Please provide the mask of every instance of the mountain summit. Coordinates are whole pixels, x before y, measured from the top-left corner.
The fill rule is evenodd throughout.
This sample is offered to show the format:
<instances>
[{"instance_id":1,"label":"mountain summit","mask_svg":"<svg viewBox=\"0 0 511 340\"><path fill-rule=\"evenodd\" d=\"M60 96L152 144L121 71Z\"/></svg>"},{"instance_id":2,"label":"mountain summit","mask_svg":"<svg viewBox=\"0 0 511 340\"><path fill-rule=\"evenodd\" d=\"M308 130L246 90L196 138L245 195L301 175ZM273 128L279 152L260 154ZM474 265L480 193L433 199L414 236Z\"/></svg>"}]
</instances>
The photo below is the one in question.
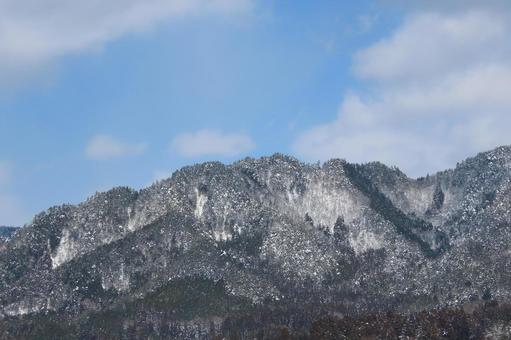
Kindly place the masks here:
<instances>
[{"instance_id":1,"label":"mountain summit","mask_svg":"<svg viewBox=\"0 0 511 340\"><path fill-rule=\"evenodd\" d=\"M315 319L330 315L360 316L389 310L405 316L423 310L460 307L490 300L509 301L511 294L511 147L501 147L460 162L456 168L418 179L409 178L397 168L390 168L378 162L359 165L336 159L317 165L304 164L293 158L279 154L258 159L247 158L229 165L213 162L186 167L174 173L171 177L139 191L123 187L97 194L80 204L54 207L40 214L0 246L0 329L9 338L54 334L90 338L127 338L145 335L184 338L210 338L237 334L243 338L269 325L282 325L304 333Z\"/></svg>"}]
</instances>

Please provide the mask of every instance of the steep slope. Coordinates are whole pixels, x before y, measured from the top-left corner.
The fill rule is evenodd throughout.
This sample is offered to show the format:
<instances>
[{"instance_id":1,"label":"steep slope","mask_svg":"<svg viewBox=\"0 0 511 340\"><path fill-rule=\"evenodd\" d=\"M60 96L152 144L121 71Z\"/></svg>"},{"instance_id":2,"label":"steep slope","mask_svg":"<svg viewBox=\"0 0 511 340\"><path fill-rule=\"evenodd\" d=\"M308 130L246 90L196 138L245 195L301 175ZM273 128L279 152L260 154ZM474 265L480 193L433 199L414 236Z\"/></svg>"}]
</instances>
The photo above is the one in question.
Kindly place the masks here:
<instances>
[{"instance_id":1,"label":"steep slope","mask_svg":"<svg viewBox=\"0 0 511 340\"><path fill-rule=\"evenodd\" d=\"M503 147L462 162L455 169L418 179L411 179L398 170L379 163L357 165L334 159L321 165L308 165L281 154L257 159L248 158L230 165L213 162L182 168L169 178L140 191L122 187L97 194L80 205L55 207L36 216L30 225L17 232L0 253L0 314L4 318L23 318L30 320L46 314L74 319L117 310L155 310L150 301L169 301L158 305L158 310L180 327L192 317L198 325L190 334L208 334L212 317L217 326L234 314L272 307L296 319L301 306L310 304L318 315L331 312L354 313L387 310L407 312L441 306L456 306L486 298L509 299L511 256L507 246L511 241L511 148ZM179 290L185 295L194 294L182 287L184 282L199 287L210 307L197 312L196 302L180 302Z\"/></svg>"}]
</instances>

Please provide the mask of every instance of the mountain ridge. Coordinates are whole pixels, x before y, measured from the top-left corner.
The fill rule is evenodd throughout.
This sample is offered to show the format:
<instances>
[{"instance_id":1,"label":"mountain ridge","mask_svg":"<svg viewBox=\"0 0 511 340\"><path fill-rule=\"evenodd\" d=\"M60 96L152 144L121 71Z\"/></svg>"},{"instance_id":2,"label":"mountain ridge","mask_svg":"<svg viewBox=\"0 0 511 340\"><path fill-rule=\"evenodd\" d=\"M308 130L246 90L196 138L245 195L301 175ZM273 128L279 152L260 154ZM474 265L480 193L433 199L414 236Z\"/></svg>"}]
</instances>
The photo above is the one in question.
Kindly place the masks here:
<instances>
[{"instance_id":1,"label":"mountain ridge","mask_svg":"<svg viewBox=\"0 0 511 340\"><path fill-rule=\"evenodd\" d=\"M211 311L197 314L199 319L215 316L222 325L242 303L247 313L269 306L292 311L300 305L313 305L318 314L338 312L355 314L391 310L407 313L423 309L458 306L490 296L507 302L511 295L506 268L511 269L511 256L504 255L511 237L511 148L506 145L462 161L456 168L413 180L399 170L376 162L359 165L336 159L320 164L307 164L281 154L256 159L248 158L226 165L215 161L181 168L170 177L141 190L119 187L94 195L78 205L62 205L37 215L31 223L17 232L0 250L0 316L4 318L31 318L38 315L70 313L73 319L138 303L145 304L157 291L170 293L169 307L177 301L175 290L184 290L182 281L205 289L204 296L220 294L210 302L222 306L219 313ZM170 317L177 325L183 325L183 318ZM195 315L184 310L184 315Z\"/></svg>"}]
</instances>

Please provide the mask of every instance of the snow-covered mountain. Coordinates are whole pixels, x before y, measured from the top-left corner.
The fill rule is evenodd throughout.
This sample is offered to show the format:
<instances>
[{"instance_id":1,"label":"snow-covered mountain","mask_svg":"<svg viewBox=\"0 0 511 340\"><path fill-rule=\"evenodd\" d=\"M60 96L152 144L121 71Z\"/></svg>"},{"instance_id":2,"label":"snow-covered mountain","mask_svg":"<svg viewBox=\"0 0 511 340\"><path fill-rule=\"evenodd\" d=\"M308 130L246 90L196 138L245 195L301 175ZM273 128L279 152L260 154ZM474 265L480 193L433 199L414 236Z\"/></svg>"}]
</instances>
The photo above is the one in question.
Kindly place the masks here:
<instances>
[{"instance_id":1,"label":"snow-covered mountain","mask_svg":"<svg viewBox=\"0 0 511 340\"><path fill-rule=\"evenodd\" d=\"M10 226L0 226L0 244L10 239L19 228Z\"/></svg>"},{"instance_id":2,"label":"snow-covered mountain","mask_svg":"<svg viewBox=\"0 0 511 340\"><path fill-rule=\"evenodd\" d=\"M314 317L334 313L355 315L390 310L406 314L431 308L453 308L488 300L510 301L511 294L511 147L501 147L462 162L454 169L417 179L409 178L398 169L375 163L359 165L333 159L321 165L304 164L293 158L279 154L258 159L247 158L229 165L213 162L183 168L168 178L140 191L120 187L97 194L80 204L55 207L38 215L0 248L0 328L15 337L26 332L64 331L60 322L65 319L68 329L86 334L114 334L127 337L135 319L146 318L156 335L209 338L228 327L245 330L269 323L284 323L290 327L310 324ZM258 325L236 324L232 318L260 314L260 310L271 310L276 320L260 320ZM100 326L108 319L108 326Z\"/></svg>"}]
</instances>

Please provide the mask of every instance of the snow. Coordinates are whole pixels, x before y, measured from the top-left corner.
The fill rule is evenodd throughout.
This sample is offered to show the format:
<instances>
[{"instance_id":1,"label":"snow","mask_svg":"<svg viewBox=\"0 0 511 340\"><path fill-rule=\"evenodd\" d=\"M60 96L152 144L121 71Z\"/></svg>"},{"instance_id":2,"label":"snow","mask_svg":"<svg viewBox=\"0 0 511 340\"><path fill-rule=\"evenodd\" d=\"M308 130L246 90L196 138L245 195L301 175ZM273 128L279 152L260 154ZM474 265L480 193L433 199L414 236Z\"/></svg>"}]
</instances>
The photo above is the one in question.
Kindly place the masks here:
<instances>
[{"instance_id":1,"label":"snow","mask_svg":"<svg viewBox=\"0 0 511 340\"><path fill-rule=\"evenodd\" d=\"M127 210L128 218L127 229L132 232L135 231L139 221L138 220L138 219L133 218L132 214L133 212L131 207L128 207Z\"/></svg>"},{"instance_id":2,"label":"snow","mask_svg":"<svg viewBox=\"0 0 511 340\"><path fill-rule=\"evenodd\" d=\"M433 202L434 187L433 185L428 187L422 188L413 185L404 190L404 195L409 205L410 211L414 212L417 214L423 214L431 205L432 200Z\"/></svg>"},{"instance_id":3,"label":"snow","mask_svg":"<svg viewBox=\"0 0 511 340\"><path fill-rule=\"evenodd\" d=\"M207 197L206 195L202 193L196 188L195 190L196 194L196 205L194 213L196 218L200 219L203 215L205 205L207 202Z\"/></svg>"},{"instance_id":4,"label":"snow","mask_svg":"<svg viewBox=\"0 0 511 340\"><path fill-rule=\"evenodd\" d=\"M229 205L224 205L223 208L223 212L221 215L221 223L217 223L217 224L212 232L213 236L214 239L218 242L231 240L233 236L231 232L228 231L227 226L227 219L229 215L229 214L233 212ZM236 229L240 230L240 229L236 224Z\"/></svg>"},{"instance_id":5,"label":"snow","mask_svg":"<svg viewBox=\"0 0 511 340\"><path fill-rule=\"evenodd\" d=\"M129 291L130 285L130 277L128 273L126 273L124 263L121 263L119 269L110 273L112 275L109 275L102 277L101 284L103 289L106 290L113 288L119 292Z\"/></svg>"},{"instance_id":6,"label":"snow","mask_svg":"<svg viewBox=\"0 0 511 340\"><path fill-rule=\"evenodd\" d=\"M201 174L191 173L185 180L168 183L176 188L153 187L135 200L113 201L106 207L93 201L62 214L59 210L51 224L57 234L63 225L59 244L51 253L52 268L57 268L75 257L85 254L95 255L94 248L125 237L132 231L140 230L140 235L148 235L143 227L167 213L172 213L178 219L146 229L158 232L149 242L139 242L140 238L127 238L130 249L138 249L146 259L141 267L126 259L133 253L114 244L116 250L105 257L87 256L104 289L114 289L121 292L130 290L130 284L140 272L152 288L171 277L196 273L215 279L225 276L233 291L252 300L269 296L280 297L280 293L271 291L273 283L260 282L259 258L227 244L222 249L221 259L212 248L196 255L194 250L204 245L203 238L207 238L207 244L228 241L242 233L249 235L264 227L260 256L285 283L300 283L310 278L319 285L326 276L336 272L345 282L347 288L356 291L367 289L368 293L394 297L401 292L419 295L428 295L437 283L445 292L448 287L457 287L450 299L440 290L439 297L455 302L467 300L472 289L484 290L490 280L499 280L501 273L494 268L506 268L509 252L510 182L492 182L487 172L474 176L467 170L461 174L449 172L426 181L403 180L383 191L404 213L423 212L431 205L435 184L441 184L445 197L443 209L432 217L435 226L447 231L465 228L463 233L449 235L451 246L443 257L427 261L415 243L402 237L390 220L386 220L369 205L370 198L360 191L339 171L327 172L321 168L294 169L279 163L269 170L253 167L255 179L244 186L245 175L230 171L224 174L214 174L209 182ZM21 289L32 289L41 297L53 292L52 302L57 310L70 295L81 294L78 285L60 285L58 271L48 273L46 266L33 266L26 279L18 280ZM7 302L3 315L21 315L48 308L32 301L7 305L15 300L9 287L1 297ZM332 229L338 217L343 217L347 230L342 239L314 229L304 221L306 213L311 217L316 228L320 226ZM360 271L356 276L344 278L341 264L360 261L369 271ZM483 193L497 190L497 202L485 210L477 210ZM385 276L385 286L359 286L380 269ZM358 257L371 250L386 249L385 254L375 254L377 267L373 267L372 258L363 256L352 262L352 251L344 252L349 245ZM192 260L182 266L173 262L174 248ZM421 232L420 237L436 250L435 232ZM197 217L191 228L179 218ZM252 271L258 274L241 281L239 276ZM476 256L473 252L480 244L485 252ZM196 186L206 181L207 194ZM216 268L217 263L226 263L226 270ZM465 288L464 281L471 281L474 288ZM460 219L448 219L460 212ZM28 235L22 239L31 242ZM33 282L41 283L38 288ZM505 289L500 296L507 294Z\"/></svg>"},{"instance_id":7,"label":"snow","mask_svg":"<svg viewBox=\"0 0 511 340\"><path fill-rule=\"evenodd\" d=\"M56 251L55 255L50 255L52 262L52 268L55 269L74 258L77 253L77 248L73 239L71 238L69 229L64 229L62 233L62 237L61 238L60 243Z\"/></svg>"},{"instance_id":8,"label":"snow","mask_svg":"<svg viewBox=\"0 0 511 340\"><path fill-rule=\"evenodd\" d=\"M308 185L307 189L303 195L299 195L295 192L289 190L286 194L288 201L288 208L292 210L302 218L307 214L311 217L316 226L320 225L329 228L330 232L333 233L333 228L338 217L343 217L346 223L349 223L363 215L364 204L351 192L346 189L337 188L324 182L313 181Z\"/></svg>"},{"instance_id":9,"label":"snow","mask_svg":"<svg viewBox=\"0 0 511 340\"><path fill-rule=\"evenodd\" d=\"M214 239L218 242L231 240L232 238L232 234L228 232L224 229L215 229L217 230L213 230L213 235Z\"/></svg>"},{"instance_id":10,"label":"snow","mask_svg":"<svg viewBox=\"0 0 511 340\"><path fill-rule=\"evenodd\" d=\"M124 291L129 290L130 284L130 278L129 274L126 274L124 268L124 264L122 264L118 278L114 283L114 287L119 291Z\"/></svg>"},{"instance_id":11,"label":"snow","mask_svg":"<svg viewBox=\"0 0 511 340\"><path fill-rule=\"evenodd\" d=\"M40 311L44 306L38 301L31 302L23 300L8 305L4 308L3 313L9 316L20 316L35 313Z\"/></svg>"},{"instance_id":12,"label":"snow","mask_svg":"<svg viewBox=\"0 0 511 340\"><path fill-rule=\"evenodd\" d=\"M361 230L357 235L353 235L349 238L349 242L351 246L357 255L367 252L369 250L374 249L372 250L382 249L385 245L383 237L374 233L370 232L366 230Z\"/></svg>"}]
</instances>

